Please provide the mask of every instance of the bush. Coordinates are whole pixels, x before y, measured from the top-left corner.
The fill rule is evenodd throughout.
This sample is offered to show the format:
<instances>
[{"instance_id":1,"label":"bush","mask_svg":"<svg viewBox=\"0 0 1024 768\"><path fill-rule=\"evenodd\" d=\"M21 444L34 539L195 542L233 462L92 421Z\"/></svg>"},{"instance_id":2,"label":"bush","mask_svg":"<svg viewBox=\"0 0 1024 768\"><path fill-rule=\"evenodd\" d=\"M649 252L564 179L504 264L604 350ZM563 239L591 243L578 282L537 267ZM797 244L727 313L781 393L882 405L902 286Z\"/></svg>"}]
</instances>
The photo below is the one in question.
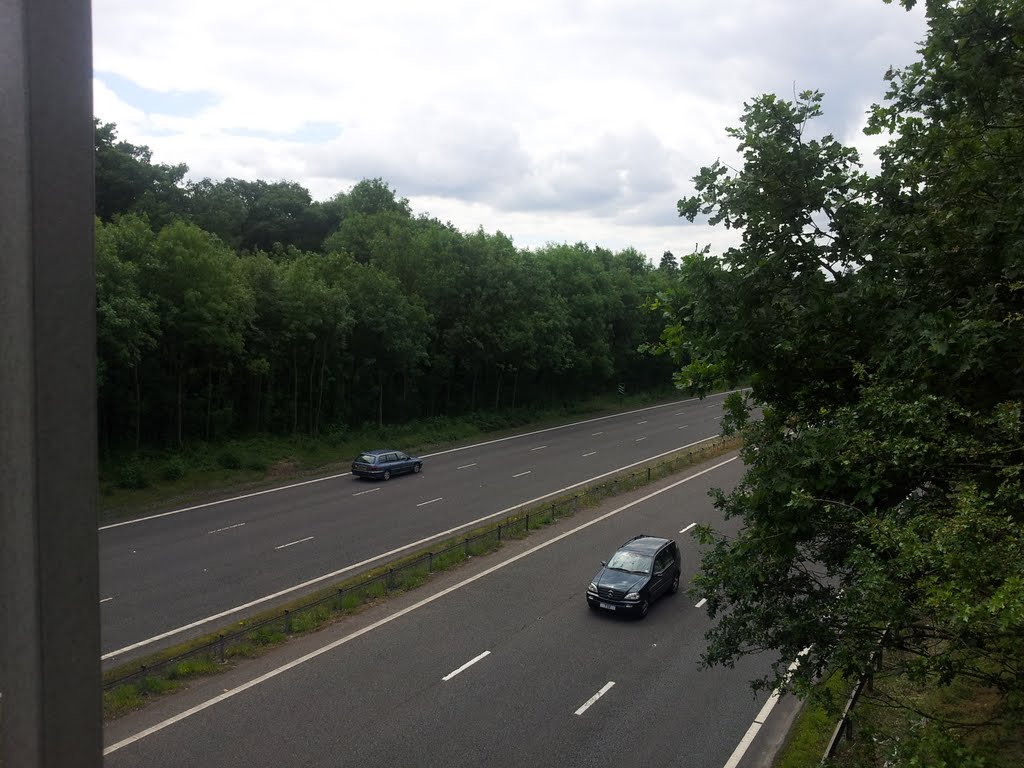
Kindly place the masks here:
<instances>
[{"instance_id":1,"label":"bush","mask_svg":"<svg viewBox=\"0 0 1024 768\"><path fill-rule=\"evenodd\" d=\"M237 470L242 468L243 464L241 457L235 452L231 450L225 450L218 455L217 460L218 465L222 468L232 470Z\"/></svg>"},{"instance_id":2,"label":"bush","mask_svg":"<svg viewBox=\"0 0 1024 768\"><path fill-rule=\"evenodd\" d=\"M163 479L167 481L175 481L181 479L186 473L186 465L184 459L180 456L176 455L165 461L161 474Z\"/></svg>"},{"instance_id":3,"label":"bush","mask_svg":"<svg viewBox=\"0 0 1024 768\"><path fill-rule=\"evenodd\" d=\"M133 458L128 460L118 468L116 485L123 489L142 489L148 487L149 483L142 462L137 458Z\"/></svg>"}]
</instances>

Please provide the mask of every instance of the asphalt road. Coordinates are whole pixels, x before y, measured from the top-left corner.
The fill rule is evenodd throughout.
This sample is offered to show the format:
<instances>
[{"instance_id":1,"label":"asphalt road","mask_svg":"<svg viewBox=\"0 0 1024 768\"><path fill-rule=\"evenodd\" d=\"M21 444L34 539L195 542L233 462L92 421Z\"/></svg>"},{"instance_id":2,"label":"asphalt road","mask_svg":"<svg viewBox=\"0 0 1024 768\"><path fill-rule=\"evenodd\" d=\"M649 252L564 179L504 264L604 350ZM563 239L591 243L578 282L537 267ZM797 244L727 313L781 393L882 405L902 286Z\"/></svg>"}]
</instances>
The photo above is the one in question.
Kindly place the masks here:
<instances>
[{"instance_id":1,"label":"asphalt road","mask_svg":"<svg viewBox=\"0 0 1024 768\"><path fill-rule=\"evenodd\" d=\"M624 499L610 501L592 513L575 517L491 556L476 569L455 571L450 587L439 584L406 596L408 603L383 605L357 630L345 622L310 638L296 659L277 658L273 669L248 672L247 680L212 681L204 700L183 700L154 721L152 713L112 723L105 733L107 766L341 766L725 766L767 698L753 695L746 682L767 668L768 658L749 659L728 670L701 670L698 661L709 619L684 590L655 602L645 621L628 620L587 609L584 592L597 567L621 542L640 532L675 537L683 554L685 587L698 566L698 546L684 530L693 523L706 523L729 533L736 521L722 522L706 494L711 486L732 487L743 471L739 460L713 462L718 467L671 487L675 479L658 484L668 490L644 500L650 488L629 495L638 502L623 510Z\"/></svg>"},{"instance_id":2,"label":"asphalt road","mask_svg":"<svg viewBox=\"0 0 1024 768\"><path fill-rule=\"evenodd\" d=\"M100 527L100 570L103 661L116 663L225 624L230 620L321 586L316 580L368 568L395 553L450 534L487 516L498 516L519 505L614 470L681 447L718 433L722 396L687 400L479 444L426 457L424 472L383 482L361 480L345 475L193 508Z\"/></svg>"}]
</instances>

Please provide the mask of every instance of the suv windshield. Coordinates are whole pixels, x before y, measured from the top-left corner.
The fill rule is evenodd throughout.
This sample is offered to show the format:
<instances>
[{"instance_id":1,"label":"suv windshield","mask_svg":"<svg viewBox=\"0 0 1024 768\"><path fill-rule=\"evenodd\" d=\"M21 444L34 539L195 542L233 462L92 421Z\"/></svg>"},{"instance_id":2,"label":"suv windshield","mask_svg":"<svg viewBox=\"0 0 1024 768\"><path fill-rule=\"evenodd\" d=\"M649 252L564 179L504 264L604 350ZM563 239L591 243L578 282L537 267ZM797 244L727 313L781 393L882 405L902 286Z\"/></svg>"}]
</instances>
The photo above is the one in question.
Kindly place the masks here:
<instances>
[{"instance_id":1,"label":"suv windshield","mask_svg":"<svg viewBox=\"0 0 1024 768\"><path fill-rule=\"evenodd\" d=\"M649 573L652 560L650 556L627 550L619 550L612 557L606 567L630 572L641 573Z\"/></svg>"}]
</instances>

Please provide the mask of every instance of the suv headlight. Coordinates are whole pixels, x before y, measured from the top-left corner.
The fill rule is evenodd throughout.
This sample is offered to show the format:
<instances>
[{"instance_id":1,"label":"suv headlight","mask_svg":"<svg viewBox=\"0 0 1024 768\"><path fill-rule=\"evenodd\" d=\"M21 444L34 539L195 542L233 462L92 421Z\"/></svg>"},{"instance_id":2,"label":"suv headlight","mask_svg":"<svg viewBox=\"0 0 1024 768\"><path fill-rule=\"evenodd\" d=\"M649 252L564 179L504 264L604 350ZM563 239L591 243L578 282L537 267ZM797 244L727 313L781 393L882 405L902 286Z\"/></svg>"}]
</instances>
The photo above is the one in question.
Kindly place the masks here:
<instances>
[{"instance_id":1,"label":"suv headlight","mask_svg":"<svg viewBox=\"0 0 1024 768\"><path fill-rule=\"evenodd\" d=\"M628 601L637 601L641 598L639 592L631 592L626 595L624 599Z\"/></svg>"},{"instance_id":2,"label":"suv headlight","mask_svg":"<svg viewBox=\"0 0 1024 768\"><path fill-rule=\"evenodd\" d=\"M591 582L588 588L588 593L596 594L598 593L598 589L595 583Z\"/></svg>"}]
</instances>

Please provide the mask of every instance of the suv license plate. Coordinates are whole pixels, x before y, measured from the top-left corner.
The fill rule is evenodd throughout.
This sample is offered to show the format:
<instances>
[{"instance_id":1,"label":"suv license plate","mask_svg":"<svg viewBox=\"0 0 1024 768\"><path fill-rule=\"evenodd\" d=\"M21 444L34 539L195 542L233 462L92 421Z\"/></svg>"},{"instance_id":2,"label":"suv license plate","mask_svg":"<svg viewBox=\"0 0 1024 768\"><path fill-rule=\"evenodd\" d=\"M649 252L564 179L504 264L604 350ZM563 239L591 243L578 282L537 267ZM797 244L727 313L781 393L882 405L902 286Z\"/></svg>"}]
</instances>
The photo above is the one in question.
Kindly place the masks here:
<instances>
[{"instance_id":1,"label":"suv license plate","mask_svg":"<svg viewBox=\"0 0 1024 768\"><path fill-rule=\"evenodd\" d=\"M599 604L600 608L614 611L616 610L616 606L605 602L600 602Z\"/></svg>"}]
</instances>

